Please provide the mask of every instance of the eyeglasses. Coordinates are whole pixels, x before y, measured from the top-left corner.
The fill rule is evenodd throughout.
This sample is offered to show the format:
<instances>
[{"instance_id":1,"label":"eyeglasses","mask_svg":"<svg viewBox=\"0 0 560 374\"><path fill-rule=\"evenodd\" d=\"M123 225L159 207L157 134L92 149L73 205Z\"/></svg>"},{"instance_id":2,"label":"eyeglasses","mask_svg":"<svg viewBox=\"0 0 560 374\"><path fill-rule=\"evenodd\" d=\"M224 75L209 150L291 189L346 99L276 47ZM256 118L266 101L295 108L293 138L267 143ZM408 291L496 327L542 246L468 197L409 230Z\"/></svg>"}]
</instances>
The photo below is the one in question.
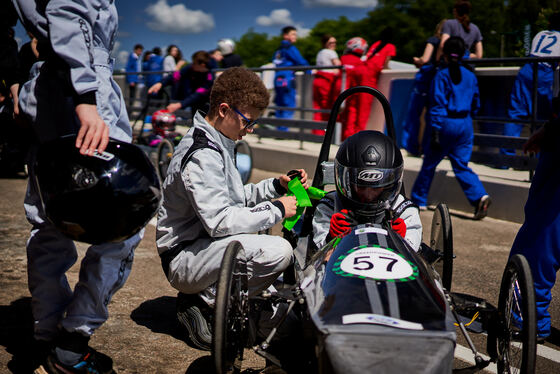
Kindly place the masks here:
<instances>
[{"instance_id":1,"label":"eyeglasses","mask_svg":"<svg viewBox=\"0 0 560 374\"><path fill-rule=\"evenodd\" d=\"M247 118L238 110L234 107L231 107L232 110L236 113L241 116L244 122L244 129L249 130L253 129L254 126L257 125L257 120L251 120Z\"/></svg>"}]
</instances>

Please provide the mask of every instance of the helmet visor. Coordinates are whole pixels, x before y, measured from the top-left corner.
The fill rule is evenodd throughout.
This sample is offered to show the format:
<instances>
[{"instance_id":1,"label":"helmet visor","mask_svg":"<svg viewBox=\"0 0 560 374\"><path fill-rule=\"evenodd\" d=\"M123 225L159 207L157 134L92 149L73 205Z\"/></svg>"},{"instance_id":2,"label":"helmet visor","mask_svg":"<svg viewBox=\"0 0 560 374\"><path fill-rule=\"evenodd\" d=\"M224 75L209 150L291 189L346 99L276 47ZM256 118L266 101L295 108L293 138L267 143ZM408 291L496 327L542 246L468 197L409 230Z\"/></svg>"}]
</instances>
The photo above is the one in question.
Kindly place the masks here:
<instances>
[{"instance_id":1,"label":"helmet visor","mask_svg":"<svg viewBox=\"0 0 560 374\"><path fill-rule=\"evenodd\" d=\"M402 179L403 167L401 164L399 167L386 169L382 168L361 168L347 167L336 163L335 167L337 186L338 190L345 196L355 201L365 203L370 203L379 200L384 200L387 196L387 194L391 195L396 184Z\"/></svg>"}]
</instances>

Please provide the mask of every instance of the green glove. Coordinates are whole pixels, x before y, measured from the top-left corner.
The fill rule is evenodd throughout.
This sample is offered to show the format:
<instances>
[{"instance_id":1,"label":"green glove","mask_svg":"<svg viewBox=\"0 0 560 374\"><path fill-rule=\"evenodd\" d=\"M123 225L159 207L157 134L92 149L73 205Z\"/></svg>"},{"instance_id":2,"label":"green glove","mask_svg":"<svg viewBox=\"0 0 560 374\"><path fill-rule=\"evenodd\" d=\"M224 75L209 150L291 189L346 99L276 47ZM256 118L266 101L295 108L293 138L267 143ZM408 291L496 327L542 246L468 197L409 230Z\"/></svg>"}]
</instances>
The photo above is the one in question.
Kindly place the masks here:
<instances>
[{"instance_id":1,"label":"green glove","mask_svg":"<svg viewBox=\"0 0 560 374\"><path fill-rule=\"evenodd\" d=\"M288 184L288 196L295 196L297 200L297 207L295 215L284 220L283 225L287 230L291 230L295 225L300 218L304 211L306 207L312 206L311 199L319 200L325 196L326 192L320 189L314 187L310 187L306 190L303 186L298 178L293 178Z\"/></svg>"}]
</instances>

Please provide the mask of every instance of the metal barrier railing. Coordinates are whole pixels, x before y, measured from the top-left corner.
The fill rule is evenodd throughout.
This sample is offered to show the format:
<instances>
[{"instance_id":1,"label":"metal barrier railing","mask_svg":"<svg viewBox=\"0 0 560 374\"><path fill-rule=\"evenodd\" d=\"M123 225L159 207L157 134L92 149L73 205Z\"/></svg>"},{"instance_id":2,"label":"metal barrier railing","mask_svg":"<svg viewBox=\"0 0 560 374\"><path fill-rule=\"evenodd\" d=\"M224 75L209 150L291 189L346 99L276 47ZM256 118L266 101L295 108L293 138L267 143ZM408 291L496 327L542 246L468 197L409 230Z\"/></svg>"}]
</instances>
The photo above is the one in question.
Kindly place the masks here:
<instances>
[{"instance_id":1,"label":"metal barrier railing","mask_svg":"<svg viewBox=\"0 0 560 374\"><path fill-rule=\"evenodd\" d=\"M501 117L475 116L472 120L490 123L518 123L529 126L529 133L531 134L546 121L538 119L538 110L537 106L538 96L538 63L556 63L560 62L560 57L512 57L508 58L494 58L470 59L465 62L475 67L476 75L476 66L485 65L504 65L533 63L533 84L531 100L532 104L530 118L526 119L514 119L507 117ZM305 107L305 100L308 94L306 85L301 85L298 92L299 96L299 106L293 107L285 107L270 105L267 110L287 110L299 113L299 119L281 119L283 126L297 128L297 132L274 131L269 128L257 131L261 137L280 137L299 140L301 149L304 141L321 142L323 138L319 135L308 134L305 130L312 128L324 128L324 123L306 120L305 113L327 113L331 111ZM475 133L475 144L480 146L521 149L522 145L526 138L516 138L480 133ZM259 73L289 70L299 72L327 69L337 69L342 71L342 77L341 92L345 89L347 72L344 66L331 66L327 67L310 65L310 66L272 67L247 68L250 70ZM515 156L504 157L500 159L509 165L518 168L528 169L531 177L537 160L530 160L530 157L521 157L517 160ZM141 75L171 73L160 71L158 72L147 72L129 73L119 72L114 75ZM484 161L490 156L484 156L484 152L473 152L473 160ZM271 126L279 126L280 122L268 117L268 121ZM213 72L220 72L226 69L214 69ZM309 122L315 122L316 126L310 126ZM491 156L496 160L496 153Z\"/></svg>"}]
</instances>

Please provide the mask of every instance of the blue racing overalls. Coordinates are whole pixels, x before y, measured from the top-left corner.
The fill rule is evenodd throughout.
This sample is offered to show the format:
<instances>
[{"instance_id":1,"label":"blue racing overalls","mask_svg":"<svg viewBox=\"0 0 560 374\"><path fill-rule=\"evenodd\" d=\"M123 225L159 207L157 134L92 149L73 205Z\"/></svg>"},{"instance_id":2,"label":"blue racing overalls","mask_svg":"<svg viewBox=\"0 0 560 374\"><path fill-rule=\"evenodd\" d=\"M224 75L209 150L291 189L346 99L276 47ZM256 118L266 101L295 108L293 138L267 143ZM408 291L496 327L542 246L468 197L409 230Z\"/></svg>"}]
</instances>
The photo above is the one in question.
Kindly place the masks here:
<instances>
[{"instance_id":1,"label":"blue racing overalls","mask_svg":"<svg viewBox=\"0 0 560 374\"><path fill-rule=\"evenodd\" d=\"M525 220L516 237L509 255L523 254L529 262L534 282L537 311L537 324L538 336L544 338L551 334L551 317L548 310L551 300L551 290L556 280L556 274L560 268L560 176L558 162L560 155L560 151L555 143L558 139L558 132L550 140L551 146L545 148L541 151L538 165L533 178L525 208ZM557 127L560 123L555 123Z\"/></svg>"},{"instance_id":2,"label":"blue racing overalls","mask_svg":"<svg viewBox=\"0 0 560 374\"><path fill-rule=\"evenodd\" d=\"M296 107L296 101L295 73L291 70L284 70L282 71L276 71L274 84L275 92L275 103L277 106L290 107ZM309 65L306 59L302 56L297 48L290 42L286 40L282 40L280 48L275 53L273 57L273 61L276 67L303 66ZM276 117L281 118L293 118L293 111L285 110L276 110Z\"/></svg>"},{"instance_id":3,"label":"blue racing overalls","mask_svg":"<svg viewBox=\"0 0 560 374\"><path fill-rule=\"evenodd\" d=\"M460 66L462 79L460 83L454 84L451 79L449 68L443 68L436 73L431 90L431 102L429 131L439 131L439 147L426 146L422 167L414 184L411 195L411 200L419 206L426 206L429 189L437 166L446 155L450 159L455 175L469 202L474 205L476 201L487 194L477 175L467 166L472 152L473 138L472 115L478 111L480 104L478 86L476 76L467 68ZM425 138L430 139L430 134Z\"/></svg>"},{"instance_id":4,"label":"blue racing overalls","mask_svg":"<svg viewBox=\"0 0 560 374\"><path fill-rule=\"evenodd\" d=\"M516 119L530 119L533 111L532 104L533 80L533 63L527 63L522 67L517 76L513 86L510 98L510 105L508 111L509 118ZM546 120L549 119L551 112L551 103L553 95L554 74L557 64L555 63L542 62L538 63L537 90L537 118ZM556 31L545 31L540 32L533 38L530 55L534 57L545 57L560 56L560 32ZM523 128L523 124L515 123L505 123L503 134L506 136L519 137ZM515 150L502 148L500 152L507 155L515 155Z\"/></svg>"}]
</instances>

